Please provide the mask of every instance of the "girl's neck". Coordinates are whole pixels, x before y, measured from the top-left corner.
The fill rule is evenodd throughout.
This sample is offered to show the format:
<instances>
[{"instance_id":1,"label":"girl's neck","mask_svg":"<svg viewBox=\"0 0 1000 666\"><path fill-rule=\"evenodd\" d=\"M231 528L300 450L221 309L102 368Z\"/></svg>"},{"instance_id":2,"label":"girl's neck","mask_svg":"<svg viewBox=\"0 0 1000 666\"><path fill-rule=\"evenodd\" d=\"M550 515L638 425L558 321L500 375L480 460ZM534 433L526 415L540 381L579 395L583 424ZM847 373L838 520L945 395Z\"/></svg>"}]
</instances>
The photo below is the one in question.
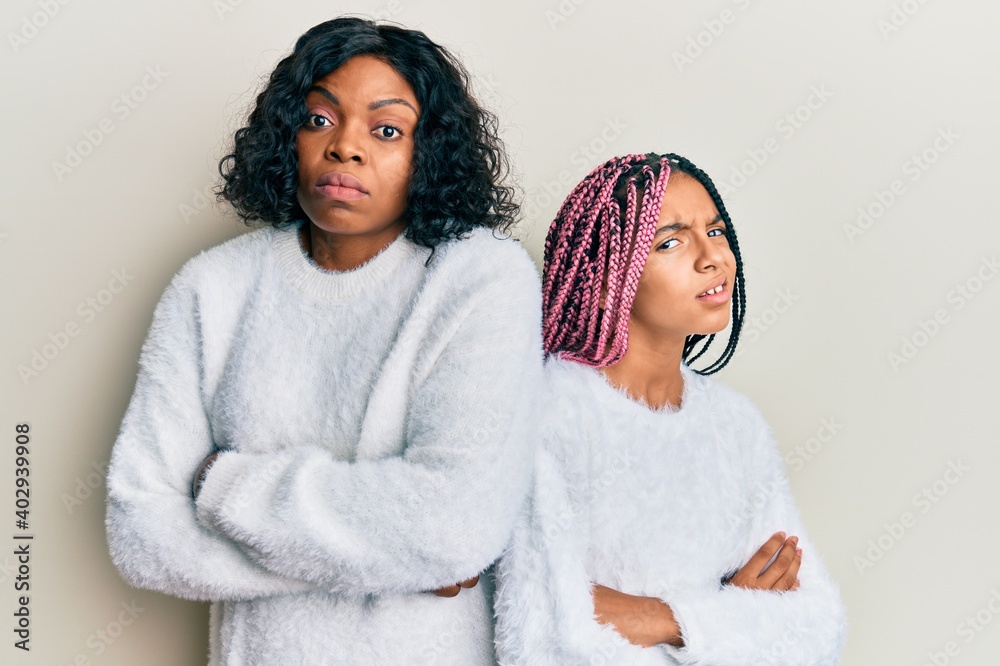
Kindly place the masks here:
<instances>
[{"instance_id":1,"label":"girl's neck","mask_svg":"<svg viewBox=\"0 0 1000 666\"><path fill-rule=\"evenodd\" d=\"M680 368L684 341L670 342L660 340L654 345L648 344L641 335L634 338L630 335L628 349L620 361L612 366L598 368L610 384L641 400L654 409L660 409L668 405L673 408L680 408L684 389L684 381Z\"/></svg>"}]
</instances>

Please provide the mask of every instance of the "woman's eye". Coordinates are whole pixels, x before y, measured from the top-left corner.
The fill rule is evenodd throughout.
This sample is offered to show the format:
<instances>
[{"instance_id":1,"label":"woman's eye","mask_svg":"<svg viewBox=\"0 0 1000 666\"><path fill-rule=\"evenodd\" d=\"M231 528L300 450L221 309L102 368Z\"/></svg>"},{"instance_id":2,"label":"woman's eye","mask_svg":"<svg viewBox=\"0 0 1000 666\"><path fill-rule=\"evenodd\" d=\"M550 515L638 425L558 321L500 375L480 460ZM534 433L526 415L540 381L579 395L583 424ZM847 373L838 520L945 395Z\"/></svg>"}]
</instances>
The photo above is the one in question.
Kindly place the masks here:
<instances>
[{"instance_id":1,"label":"woman's eye","mask_svg":"<svg viewBox=\"0 0 1000 666\"><path fill-rule=\"evenodd\" d=\"M322 115L318 114L309 114L307 118L307 124L313 127L329 127L331 123L330 119Z\"/></svg>"},{"instance_id":2,"label":"woman's eye","mask_svg":"<svg viewBox=\"0 0 1000 666\"><path fill-rule=\"evenodd\" d=\"M392 139L396 138L402 134L400 129L390 125L381 125L375 131L378 137L385 139Z\"/></svg>"},{"instance_id":3,"label":"woman's eye","mask_svg":"<svg viewBox=\"0 0 1000 666\"><path fill-rule=\"evenodd\" d=\"M721 228L717 228L709 231L708 234L710 236L714 236L725 235L725 230Z\"/></svg>"},{"instance_id":4,"label":"woman's eye","mask_svg":"<svg viewBox=\"0 0 1000 666\"><path fill-rule=\"evenodd\" d=\"M673 238L669 239L660 245L658 249L671 249L681 242L677 239Z\"/></svg>"}]
</instances>

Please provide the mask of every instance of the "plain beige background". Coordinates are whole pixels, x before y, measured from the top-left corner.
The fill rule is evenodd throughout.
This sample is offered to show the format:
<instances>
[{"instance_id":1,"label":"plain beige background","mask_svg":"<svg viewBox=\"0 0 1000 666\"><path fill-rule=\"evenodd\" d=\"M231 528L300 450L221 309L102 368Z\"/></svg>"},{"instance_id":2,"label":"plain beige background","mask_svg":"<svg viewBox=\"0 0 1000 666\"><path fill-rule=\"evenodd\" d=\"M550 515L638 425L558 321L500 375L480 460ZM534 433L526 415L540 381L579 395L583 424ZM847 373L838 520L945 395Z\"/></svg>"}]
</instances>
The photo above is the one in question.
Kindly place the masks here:
<instances>
[{"instance_id":1,"label":"plain beige background","mask_svg":"<svg viewBox=\"0 0 1000 666\"><path fill-rule=\"evenodd\" d=\"M228 211L211 205L203 193L214 183L215 164L262 80L306 28L346 11L387 18L421 30L459 54L475 76L480 97L500 114L525 200L522 237L538 261L547 224L572 184L610 155L645 149L688 155L726 189L746 262L749 312L741 355L718 377L749 394L766 413L785 452L800 511L822 559L840 582L852 625L842 664L995 664L1000 650L1000 456L996 431L1000 230L996 211L1000 53L997 4L984 1L850 0L822 3L785 0L618 2L599 0L268 2L261 0L102 1L12 0L0 10L4 147L0 231L3 326L0 439L0 583L3 664L185 666L205 662L208 607L130 588L119 579L105 551L103 470L135 379L137 356L157 300L172 274L192 255L244 230ZM14 425L31 425L31 653L14 649Z\"/></svg>"}]
</instances>

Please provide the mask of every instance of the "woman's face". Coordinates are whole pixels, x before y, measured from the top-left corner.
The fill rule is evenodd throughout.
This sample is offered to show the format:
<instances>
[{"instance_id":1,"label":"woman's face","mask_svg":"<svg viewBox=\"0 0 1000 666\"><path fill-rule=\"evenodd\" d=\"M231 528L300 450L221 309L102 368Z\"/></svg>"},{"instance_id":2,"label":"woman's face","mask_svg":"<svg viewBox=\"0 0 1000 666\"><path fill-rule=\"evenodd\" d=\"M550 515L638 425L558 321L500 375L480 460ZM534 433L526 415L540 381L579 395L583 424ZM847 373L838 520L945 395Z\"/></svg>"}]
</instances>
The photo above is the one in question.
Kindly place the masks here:
<instances>
[{"instance_id":1,"label":"woman's face","mask_svg":"<svg viewBox=\"0 0 1000 666\"><path fill-rule=\"evenodd\" d=\"M357 236L377 236L388 233L397 234L407 225L402 216L406 205L414 146L413 136L421 110L410 85L392 66L372 56L356 56L315 82L306 96L307 120L297 133L298 177L297 201L315 225L328 233Z\"/></svg>"},{"instance_id":2,"label":"woman's face","mask_svg":"<svg viewBox=\"0 0 1000 666\"><path fill-rule=\"evenodd\" d=\"M682 342L690 334L711 334L723 330L729 321L736 262L725 235L725 226L707 190L692 176L673 170L666 187L657 228L646 264L640 278L630 317L630 334L648 334L652 339L673 338Z\"/></svg>"}]
</instances>

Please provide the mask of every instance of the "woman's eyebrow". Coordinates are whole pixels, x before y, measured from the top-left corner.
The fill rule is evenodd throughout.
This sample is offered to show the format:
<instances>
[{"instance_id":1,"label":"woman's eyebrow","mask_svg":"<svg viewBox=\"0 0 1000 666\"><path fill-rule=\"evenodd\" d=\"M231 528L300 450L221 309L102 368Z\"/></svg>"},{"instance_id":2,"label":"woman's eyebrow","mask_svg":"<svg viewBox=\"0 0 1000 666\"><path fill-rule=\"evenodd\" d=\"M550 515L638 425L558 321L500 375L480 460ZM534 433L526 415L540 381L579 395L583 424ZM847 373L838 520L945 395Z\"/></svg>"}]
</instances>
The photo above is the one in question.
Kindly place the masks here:
<instances>
[{"instance_id":1,"label":"woman's eyebrow","mask_svg":"<svg viewBox=\"0 0 1000 666\"><path fill-rule=\"evenodd\" d=\"M409 108L419 117L419 113L415 107L409 102L401 98L391 98L387 99L379 100L371 103L368 108L373 111L386 106L396 104L404 105Z\"/></svg>"},{"instance_id":2,"label":"woman's eyebrow","mask_svg":"<svg viewBox=\"0 0 1000 666\"><path fill-rule=\"evenodd\" d=\"M315 85L310 87L308 92L318 92L326 98L335 105L340 106L340 103L338 98L330 92L324 88L320 86Z\"/></svg>"},{"instance_id":3,"label":"woman's eyebrow","mask_svg":"<svg viewBox=\"0 0 1000 666\"><path fill-rule=\"evenodd\" d=\"M419 117L419 113L415 107L405 99L399 98L389 98L378 100L369 104L368 108L373 111L386 106L396 104L404 105L409 108ZM340 102L338 98L329 91L323 87L314 85L310 88L308 92L317 92L323 96L336 106L340 106Z\"/></svg>"}]
</instances>

